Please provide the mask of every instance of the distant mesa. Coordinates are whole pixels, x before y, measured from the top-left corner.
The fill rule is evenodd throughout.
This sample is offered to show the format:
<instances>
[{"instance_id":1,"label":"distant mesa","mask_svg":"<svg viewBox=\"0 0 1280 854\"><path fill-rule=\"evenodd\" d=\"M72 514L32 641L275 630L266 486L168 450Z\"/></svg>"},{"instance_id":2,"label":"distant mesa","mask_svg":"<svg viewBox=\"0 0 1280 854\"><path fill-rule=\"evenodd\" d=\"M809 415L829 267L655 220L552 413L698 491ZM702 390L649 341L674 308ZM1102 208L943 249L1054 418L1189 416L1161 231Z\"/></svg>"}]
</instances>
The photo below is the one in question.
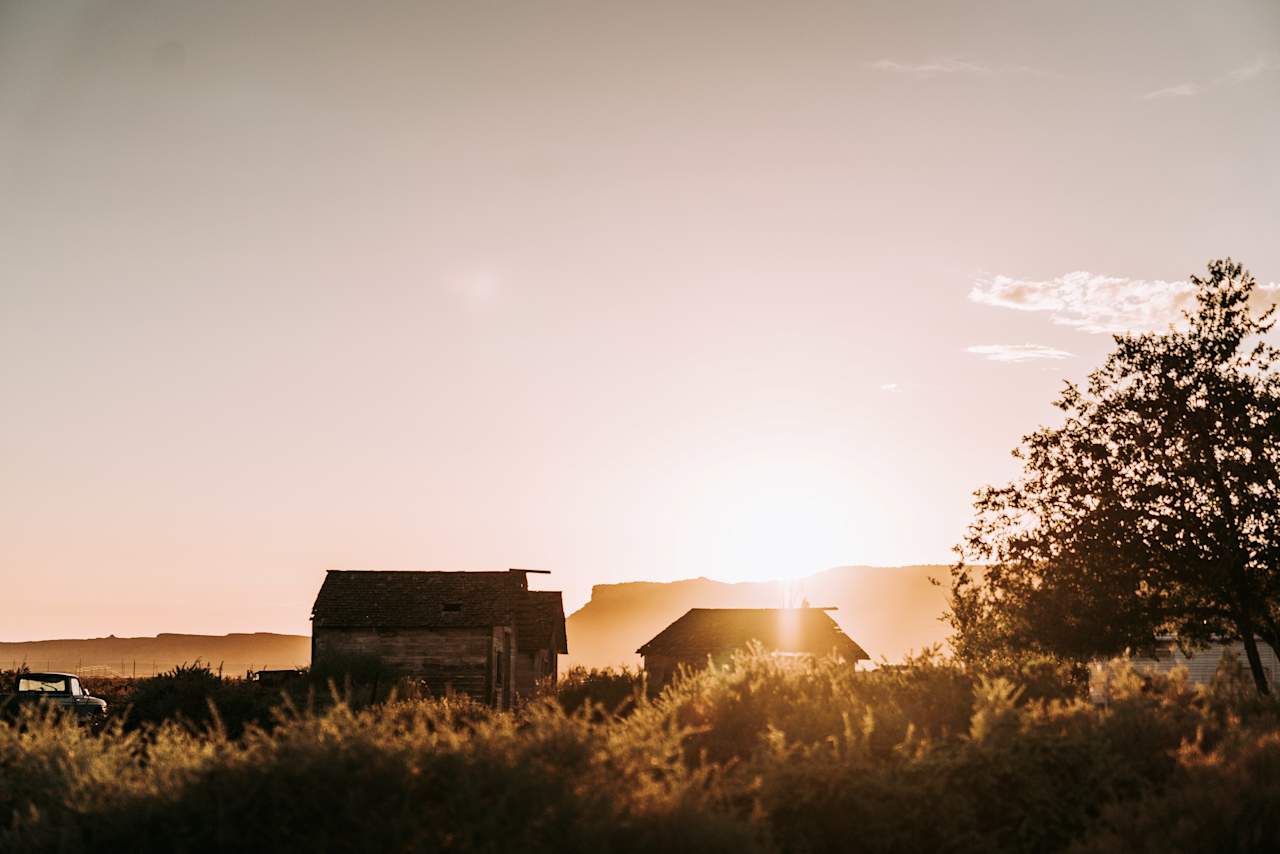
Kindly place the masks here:
<instances>
[{"instance_id":1,"label":"distant mesa","mask_svg":"<svg viewBox=\"0 0 1280 854\"><path fill-rule=\"evenodd\" d=\"M842 566L799 579L732 584L701 578L670 582L627 582L594 586L591 600L566 620L570 652L563 666L605 667L623 664L639 666L641 662L635 650L693 608L774 608L787 604L788 596L838 608L828 613L846 634L855 639L873 660L900 661L907 653L946 642L947 628L939 619L946 606L946 589L933 585L929 578L947 578L950 568L944 564L894 567Z\"/></svg>"},{"instance_id":2,"label":"distant mesa","mask_svg":"<svg viewBox=\"0 0 1280 854\"><path fill-rule=\"evenodd\" d=\"M77 672L85 671L97 675L148 676L199 660L229 675L240 676L250 669L276 668L283 669L307 665L310 655L310 640L308 636L270 633L238 633L219 636L171 633L161 633L153 637L119 637L112 635L103 638L46 640L23 642L0 642L0 668L9 668L25 663L32 668Z\"/></svg>"}]
</instances>

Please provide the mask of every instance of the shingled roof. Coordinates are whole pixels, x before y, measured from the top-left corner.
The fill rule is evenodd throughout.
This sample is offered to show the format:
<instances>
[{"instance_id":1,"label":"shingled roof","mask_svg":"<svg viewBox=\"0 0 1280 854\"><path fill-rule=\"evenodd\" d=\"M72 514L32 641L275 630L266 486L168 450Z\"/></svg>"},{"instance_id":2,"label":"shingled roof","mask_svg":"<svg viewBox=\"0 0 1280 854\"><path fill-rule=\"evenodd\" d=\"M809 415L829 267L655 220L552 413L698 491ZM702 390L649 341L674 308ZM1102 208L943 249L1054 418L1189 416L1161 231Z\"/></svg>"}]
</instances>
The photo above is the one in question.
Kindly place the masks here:
<instances>
[{"instance_id":1,"label":"shingled roof","mask_svg":"<svg viewBox=\"0 0 1280 854\"><path fill-rule=\"evenodd\" d=\"M568 652L562 596L560 591L529 591L522 598L516 611L517 644L522 649L554 649L562 655Z\"/></svg>"},{"instance_id":2,"label":"shingled roof","mask_svg":"<svg viewBox=\"0 0 1280 854\"><path fill-rule=\"evenodd\" d=\"M317 627L368 628L431 628L512 625L520 601L526 591L524 574L520 572L358 571L329 570L312 608L313 625Z\"/></svg>"},{"instance_id":3,"label":"shingled roof","mask_svg":"<svg viewBox=\"0 0 1280 854\"><path fill-rule=\"evenodd\" d=\"M694 609L689 611L636 651L641 655L662 655L692 661L742 648L754 640L772 652L794 652L826 655L834 650L850 662L870 658L859 645L849 638L822 608L771 609Z\"/></svg>"}]
</instances>

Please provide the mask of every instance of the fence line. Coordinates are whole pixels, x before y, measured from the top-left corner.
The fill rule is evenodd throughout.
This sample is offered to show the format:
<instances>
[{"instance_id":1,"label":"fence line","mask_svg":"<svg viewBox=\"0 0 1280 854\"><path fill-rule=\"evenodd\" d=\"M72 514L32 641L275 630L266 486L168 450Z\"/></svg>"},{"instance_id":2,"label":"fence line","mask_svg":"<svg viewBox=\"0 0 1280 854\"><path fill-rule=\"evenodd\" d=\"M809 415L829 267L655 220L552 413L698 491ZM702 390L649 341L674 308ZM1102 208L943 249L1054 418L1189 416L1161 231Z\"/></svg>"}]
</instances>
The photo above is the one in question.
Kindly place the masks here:
<instances>
[{"instance_id":1,"label":"fence line","mask_svg":"<svg viewBox=\"0 0 1280 854\"><path fill-rule=\"evenodd\" d=\"M15 671L24 665L29 671L70 672L85 678L147 678L171 671L180 666L189 666L195 663L195 659L175 660L133 659L104 660L100 659L61 659L57 658L39 659L14 659L8 663L10 671ZM247 673L262 670L286 670L306 666L305 662L280 663L276 662L255 662L244 660L230 660L222 662L209 662L200 658L200 664L206 664L215 672L227 677L244 677ZM0 693L9 690L9 686L0 686Z\"/></svg>"}]
</instances>

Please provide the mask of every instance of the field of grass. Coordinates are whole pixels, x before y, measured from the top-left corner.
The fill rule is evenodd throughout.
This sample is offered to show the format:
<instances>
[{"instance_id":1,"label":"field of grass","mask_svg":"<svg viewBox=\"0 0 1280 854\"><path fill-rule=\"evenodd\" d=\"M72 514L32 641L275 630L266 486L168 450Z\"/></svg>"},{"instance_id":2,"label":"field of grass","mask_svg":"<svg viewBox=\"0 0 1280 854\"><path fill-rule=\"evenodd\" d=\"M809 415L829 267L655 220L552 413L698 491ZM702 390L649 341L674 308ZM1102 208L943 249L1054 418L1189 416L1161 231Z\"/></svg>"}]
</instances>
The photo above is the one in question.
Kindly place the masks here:
<instances>
[{"instance_id":1,"label":"field of grass","mask_svg":"<svg viewBox=\"0 0 1280 854\"><path fill-rule=\"evenodd\" d=\"M232 727L215 715L202 724L165 721L92 733L63 720L35 717L0 726L0 851L214 851L237 850L476 851L988 852L1265 851L1280 839L1280 706L1257 698L1238 673L1223 673L1211 690L1194 689L1177 677L1147 682L1127 674L1117 700L1103 710L1071 697L1075 685L1050 666L984 677L930 655L898 668L858 673L832 660L800 664L744 654L723 670L693 674L651 698L631 674L574 673L553 694L512 713L496 713L463 699L396 700L356 710L341 702L286 704L262 727L251 717Z\"/></svg>"}]
</instances>

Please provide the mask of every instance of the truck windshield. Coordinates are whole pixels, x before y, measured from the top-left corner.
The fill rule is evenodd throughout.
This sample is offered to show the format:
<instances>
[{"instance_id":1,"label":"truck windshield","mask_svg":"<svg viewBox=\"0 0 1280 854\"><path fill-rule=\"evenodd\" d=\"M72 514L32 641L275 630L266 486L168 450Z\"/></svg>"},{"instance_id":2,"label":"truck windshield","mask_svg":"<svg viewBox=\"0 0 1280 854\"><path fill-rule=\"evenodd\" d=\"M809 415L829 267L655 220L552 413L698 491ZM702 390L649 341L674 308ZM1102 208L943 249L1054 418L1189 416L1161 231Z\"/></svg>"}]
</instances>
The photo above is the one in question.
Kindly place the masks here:
<instances>
[{"instance_id":1,"label":"truck windshield","mask_svg":"<svg viewBox=\"0 0 1280 854\"><path fill-rule=\"evenodd\" d=\"M20 677L18 684L18 692L26 692L65 693L69 692L66 677L32 675Z\"/></svg>"}]
</instances>

